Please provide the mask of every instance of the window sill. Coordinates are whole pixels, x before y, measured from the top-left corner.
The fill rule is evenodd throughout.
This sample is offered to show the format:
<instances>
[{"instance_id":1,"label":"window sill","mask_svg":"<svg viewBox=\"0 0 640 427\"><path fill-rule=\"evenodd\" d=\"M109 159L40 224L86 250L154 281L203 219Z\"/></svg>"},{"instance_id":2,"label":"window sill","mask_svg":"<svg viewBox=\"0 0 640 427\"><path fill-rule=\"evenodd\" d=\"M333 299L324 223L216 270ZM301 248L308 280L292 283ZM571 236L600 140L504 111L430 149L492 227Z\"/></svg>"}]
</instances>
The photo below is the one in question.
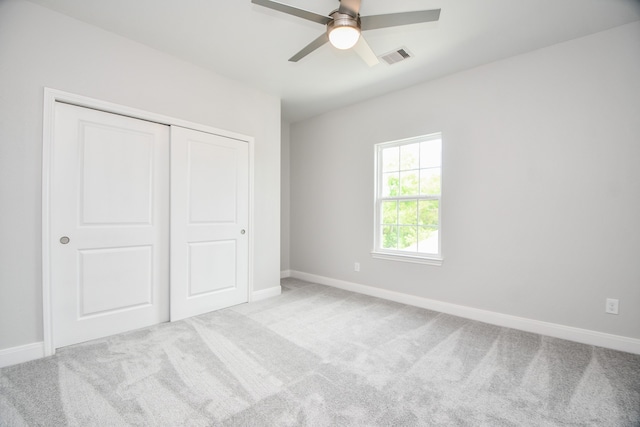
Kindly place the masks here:
<instances>
[{"instance_id":1,"label":"window sill","mask_svg":"<svg viewBox=\"0 0 640 427\"><path fill-rule=\"evenodd\" d=\"M373 258L380 259L413 263L423 264L437 266L442 266L443 262L443 258L434 256L420 256L408 254L398 253L390 253L386 252L372 251L371 254Z\"/></svg>"}]
</instances>

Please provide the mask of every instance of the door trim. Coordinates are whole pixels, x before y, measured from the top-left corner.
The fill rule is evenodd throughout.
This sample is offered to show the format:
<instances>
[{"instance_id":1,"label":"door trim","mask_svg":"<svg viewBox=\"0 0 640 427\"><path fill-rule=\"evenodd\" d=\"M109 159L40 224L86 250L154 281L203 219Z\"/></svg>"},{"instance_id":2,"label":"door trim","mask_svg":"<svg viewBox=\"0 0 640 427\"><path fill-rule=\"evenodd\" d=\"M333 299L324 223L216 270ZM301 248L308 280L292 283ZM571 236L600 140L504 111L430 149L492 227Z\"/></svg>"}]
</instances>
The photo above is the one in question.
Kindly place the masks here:
<instances>
[{"instance_id":1,"label":"door trim","mask_svg":"<svg viewBox=\"0 0 640 427\"><path fill-rule=\"evenodd\" d=\"M43 125L42 189L42 280L44 356L50 356L55 354L53 335L52 302L50 256L52 241L50 234L50 208L51 194L50 190L52 166L52 149L54 138L54 125L55 103L59 102L158 123L169 126L173 125L213 134L246 142L249 150L249 230L248 289L247 301L252 302L254 273L254 174L255 164L254 159L255 141L253 137L175 118L83 96L45 87L44 92Z\"/></svg>"}]
</instances>

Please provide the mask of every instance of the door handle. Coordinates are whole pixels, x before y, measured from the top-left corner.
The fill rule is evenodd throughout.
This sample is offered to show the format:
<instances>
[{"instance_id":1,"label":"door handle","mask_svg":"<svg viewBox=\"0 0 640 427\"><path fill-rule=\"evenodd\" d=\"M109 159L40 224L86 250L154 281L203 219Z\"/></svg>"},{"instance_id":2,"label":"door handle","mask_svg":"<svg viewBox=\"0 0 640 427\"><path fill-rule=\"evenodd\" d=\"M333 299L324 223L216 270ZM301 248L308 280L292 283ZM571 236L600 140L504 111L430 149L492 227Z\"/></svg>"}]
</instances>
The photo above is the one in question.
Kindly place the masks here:
<instances>
[{"instance_id":1,"label":"door handle","mask_svg":"<svg viewBox=\"0 0 640 427\"><path fill-rule=\"evenodd\" d=\"M59 240L61 244L68 244L70 241L69 237L65 236L64 236L59 239Z\"/></svg>"}]
</instances>

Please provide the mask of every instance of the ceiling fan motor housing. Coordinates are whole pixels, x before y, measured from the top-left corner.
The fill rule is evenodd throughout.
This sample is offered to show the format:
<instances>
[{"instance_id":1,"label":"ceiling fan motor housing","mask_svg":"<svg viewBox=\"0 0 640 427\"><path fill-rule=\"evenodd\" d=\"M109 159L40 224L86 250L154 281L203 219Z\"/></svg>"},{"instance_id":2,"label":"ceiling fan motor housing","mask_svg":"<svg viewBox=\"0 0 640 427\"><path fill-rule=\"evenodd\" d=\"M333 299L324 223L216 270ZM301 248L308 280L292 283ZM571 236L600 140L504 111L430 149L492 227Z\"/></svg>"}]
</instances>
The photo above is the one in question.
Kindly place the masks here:
<instances>
[{"instance_id":1,"label":"ceiling fan motor housing","mask_svg":"<svg viewBox=\"0 0 640 427\"><path fill-rule=\"evenodd\" d=\"M355 17L348 14L341 13L337 10L334 10L329 16L333 18L332 20L327 23L327 33L330 33L334 28L345 27L349 27L357 29L360 33L361 27L361 21L359 15Z\"/></svg>"}]
</instances>

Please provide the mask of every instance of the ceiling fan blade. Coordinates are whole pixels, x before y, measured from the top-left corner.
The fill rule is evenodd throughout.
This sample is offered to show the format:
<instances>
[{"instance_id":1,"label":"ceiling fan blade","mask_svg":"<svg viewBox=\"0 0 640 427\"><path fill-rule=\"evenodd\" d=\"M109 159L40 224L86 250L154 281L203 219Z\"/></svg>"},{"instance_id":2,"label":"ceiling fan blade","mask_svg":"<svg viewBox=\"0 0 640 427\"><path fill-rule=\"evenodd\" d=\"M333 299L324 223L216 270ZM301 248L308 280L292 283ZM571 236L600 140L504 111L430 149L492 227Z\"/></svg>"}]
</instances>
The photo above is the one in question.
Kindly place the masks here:
<instances>
[{"instance_id":1,"label":"ceiling fan blade","mask_svg":"<svg viewBox=\"0 0 640 427\"><path fill-rule=\"evenodd\" d=\"M315 22L320 24L325 25L332 20L332 18L312 12L269 0L252 0L252 3L278 11Z\"/></svg>"},{"instance_id":2,"label":"ceiling fan blade","mask_svg":"<svg viewBox=\"0 0 640 427\"><path fill-rule=\"evenodd\" d=\"M327 34L323 32L323 34L309 44L304 48L288 60L291 62L297 62L329 41Z\"/></svg>"},{"instance_id":3,"label":"ceiling fan blade","mask_svg":"<svg viewBox=\"0 0 640 427\"><path fill-rule=\"evenodd\" d=\"M353 50L366 62L369 67L379 64L379 60L362 35L361 35L358 41L354 47Z\"/></svg>"},{"instance_id":4,"label":"ceiling fan blade","mask_svg":"<svg viewBox=\"0 0 640 427\"><path fill-rule=\"evenodd\" d=\"M361 17L361 26L362 30L371 30L389 27L413 24L427 22L438 21L441 9L435 9L433 10L428 10L396 13L392 14L376 15Z\"/></svg>"},{"instance_id":5,"label":"ceiling fan blade","mask_svg":"<svg viewBox=\"0 0 640 427\"><path fill-rule=\"evenodd\" d=\"M338 8L339 13L353 15L351 16L357 17L359 13L361 5L361 0L340 0L340 5L339 10Z\"/></svg>"}]
</instances>

